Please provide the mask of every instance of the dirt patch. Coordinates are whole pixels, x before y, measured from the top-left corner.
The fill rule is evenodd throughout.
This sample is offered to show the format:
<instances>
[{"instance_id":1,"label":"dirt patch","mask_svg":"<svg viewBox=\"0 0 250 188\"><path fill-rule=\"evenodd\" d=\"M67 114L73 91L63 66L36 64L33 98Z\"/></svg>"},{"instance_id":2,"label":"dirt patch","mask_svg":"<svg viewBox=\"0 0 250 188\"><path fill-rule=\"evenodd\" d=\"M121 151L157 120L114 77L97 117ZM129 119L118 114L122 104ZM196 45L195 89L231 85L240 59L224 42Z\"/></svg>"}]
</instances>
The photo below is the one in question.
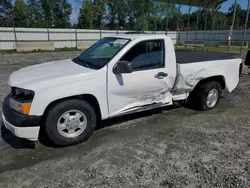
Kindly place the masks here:
<instances>
[{"instance_id":1,"label":"dirt patch","mask_svg":"<svg viewBox=\"0 0 250 188\"><path fill-rule=\"evenodd\" d=\"M250 173L250 96L250 77L247 73L248 69L244 69L239 87L231 94L225 93L218 108L208 112L199 112L184 108L170 109L160 109L109 120L101 123L100 127L88 141L82 144L65 148L55 148L42 145L38 142L34 143L14 137L11 133L5 130L0 141L0 187L47 187L51 188L74 187L188 187L249 187ZM8 77L12 72L25 66L59 59L72 58L81 52L62 52L19 54L0 54L0 104L9 91L7 83Z\"/></svg>"}]
</instances>

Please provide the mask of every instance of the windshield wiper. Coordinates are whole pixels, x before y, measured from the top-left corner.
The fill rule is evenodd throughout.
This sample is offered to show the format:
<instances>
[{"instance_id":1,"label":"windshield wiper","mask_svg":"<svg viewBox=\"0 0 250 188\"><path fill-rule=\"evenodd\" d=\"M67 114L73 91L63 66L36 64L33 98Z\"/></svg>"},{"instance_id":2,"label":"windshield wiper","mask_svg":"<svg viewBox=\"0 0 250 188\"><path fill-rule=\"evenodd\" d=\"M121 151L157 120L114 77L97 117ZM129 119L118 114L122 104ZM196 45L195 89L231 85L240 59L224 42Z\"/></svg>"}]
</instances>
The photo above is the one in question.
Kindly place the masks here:
<instances>
[{"instance_id":1,"label":"windshield wiper","mask_svg":"<svg viewBox=\"0 0 250 188\"><path fill-rule=\"evenodd\" d=\"M81 60L77 57L72 60L77 62L75 63L84 64L85 67L89 68L89 64L88 66L89 63L87 61L83 60Z\"/></svg>"}]
</instances>

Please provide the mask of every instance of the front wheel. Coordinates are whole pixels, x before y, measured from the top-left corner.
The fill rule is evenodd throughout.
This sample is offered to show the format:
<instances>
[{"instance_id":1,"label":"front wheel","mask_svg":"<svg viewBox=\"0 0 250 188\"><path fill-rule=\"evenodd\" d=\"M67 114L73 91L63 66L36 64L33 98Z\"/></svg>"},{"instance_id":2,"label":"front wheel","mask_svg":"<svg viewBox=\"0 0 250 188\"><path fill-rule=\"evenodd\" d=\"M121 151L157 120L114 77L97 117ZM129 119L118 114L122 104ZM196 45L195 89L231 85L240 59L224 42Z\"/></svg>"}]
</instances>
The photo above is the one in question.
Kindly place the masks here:
<instances>
[{"instance_id":1,"label":"front wheel","mask_svg":"<svg viewBox=\"0 0 250 188\"><path fill-rule=\"evenodd\" d=\"M95 128L96 124L96 116L94 108L87 102L83 100L77 99L72 99L70 100L66 100L56 104L48 111L47 116L45 120L45 129L46 133L51 141L55 144L59 146L66 146L75 144L83 142L87 140L92 134Z\"/></svg>"}]
</instances>

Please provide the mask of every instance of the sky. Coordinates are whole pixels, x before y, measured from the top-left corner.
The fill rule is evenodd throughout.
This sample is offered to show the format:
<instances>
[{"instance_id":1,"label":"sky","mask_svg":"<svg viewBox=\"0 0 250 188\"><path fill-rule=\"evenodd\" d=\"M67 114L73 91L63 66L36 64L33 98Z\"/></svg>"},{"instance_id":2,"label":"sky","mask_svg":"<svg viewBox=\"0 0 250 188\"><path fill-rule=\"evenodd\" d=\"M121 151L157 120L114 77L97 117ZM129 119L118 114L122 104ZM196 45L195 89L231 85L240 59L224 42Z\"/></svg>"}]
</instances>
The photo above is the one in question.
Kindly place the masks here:
<instances>
[{"instance_id":1,"label":"sky","mask_svg":"<svg viewBox=\"0 0 250 188\"><path fill-rule=\"evenodd\" d=\"M73 11L72 9L71 22L72 24L77 23L79 12L79 8L83 7L82 6L82 4L83 0L68 0L72 5ZM226 1L226 2L222 4L222 8L220 10L224 12L227 12L229 7L233 4L235 0L230 0ZM245 9L247 8L247 1L249 0L237 0L237 4L238 2L244 10ZM187 13L188 12L188 8L187 6L183 6L181 9L181 10L183 13ZM198 9L194 7L193 9L192 7L192 11L196 11ZM13 1L14 3L14 0Z\"/></svg>"}]
</instances>

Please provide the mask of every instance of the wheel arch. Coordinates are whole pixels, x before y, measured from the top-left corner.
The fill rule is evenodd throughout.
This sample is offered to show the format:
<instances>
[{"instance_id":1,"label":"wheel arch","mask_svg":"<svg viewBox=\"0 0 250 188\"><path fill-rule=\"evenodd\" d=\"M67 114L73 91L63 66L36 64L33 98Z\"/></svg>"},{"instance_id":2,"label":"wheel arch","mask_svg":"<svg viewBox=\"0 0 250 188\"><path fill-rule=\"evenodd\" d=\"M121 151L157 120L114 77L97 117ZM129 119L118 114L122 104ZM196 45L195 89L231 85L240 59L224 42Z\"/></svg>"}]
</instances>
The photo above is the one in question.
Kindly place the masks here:
<instances>
[{"instance_id":1,"label":"wheel arch","mask_svg":"<svg viewBox=\"0 0 250 188\"><path fill-rule=\"evenodd\" d=\"M226 88L226 84L225 77L221 75L216 75L218 76L214 76L206 78L205 78L199 81L194 88L193 91L197 90L200 86L208 82L214 81L218 81L216 82L220 83L222 89L225 89Z\"/></svg>"},{"instance_id":2,"label":"wheel arch","mask_svg":"<svg viewBox=\"0 0 250 188\"><path fill-rule=\"evenodd\" d=\"M51 102L52 103L49 103L45 109L43 114L43 118L44 118L50 109L55 105L61 102L66 100L77 99L85 100L87 102L91 105L92 105L94 109L97 116L97 119L100 120L102 119L101 108L100 110L100 105L97 99L94 95L90 94L81 94L83 95L78 95L72 96L61 98Z\"/></svg>"}]
</instances>

